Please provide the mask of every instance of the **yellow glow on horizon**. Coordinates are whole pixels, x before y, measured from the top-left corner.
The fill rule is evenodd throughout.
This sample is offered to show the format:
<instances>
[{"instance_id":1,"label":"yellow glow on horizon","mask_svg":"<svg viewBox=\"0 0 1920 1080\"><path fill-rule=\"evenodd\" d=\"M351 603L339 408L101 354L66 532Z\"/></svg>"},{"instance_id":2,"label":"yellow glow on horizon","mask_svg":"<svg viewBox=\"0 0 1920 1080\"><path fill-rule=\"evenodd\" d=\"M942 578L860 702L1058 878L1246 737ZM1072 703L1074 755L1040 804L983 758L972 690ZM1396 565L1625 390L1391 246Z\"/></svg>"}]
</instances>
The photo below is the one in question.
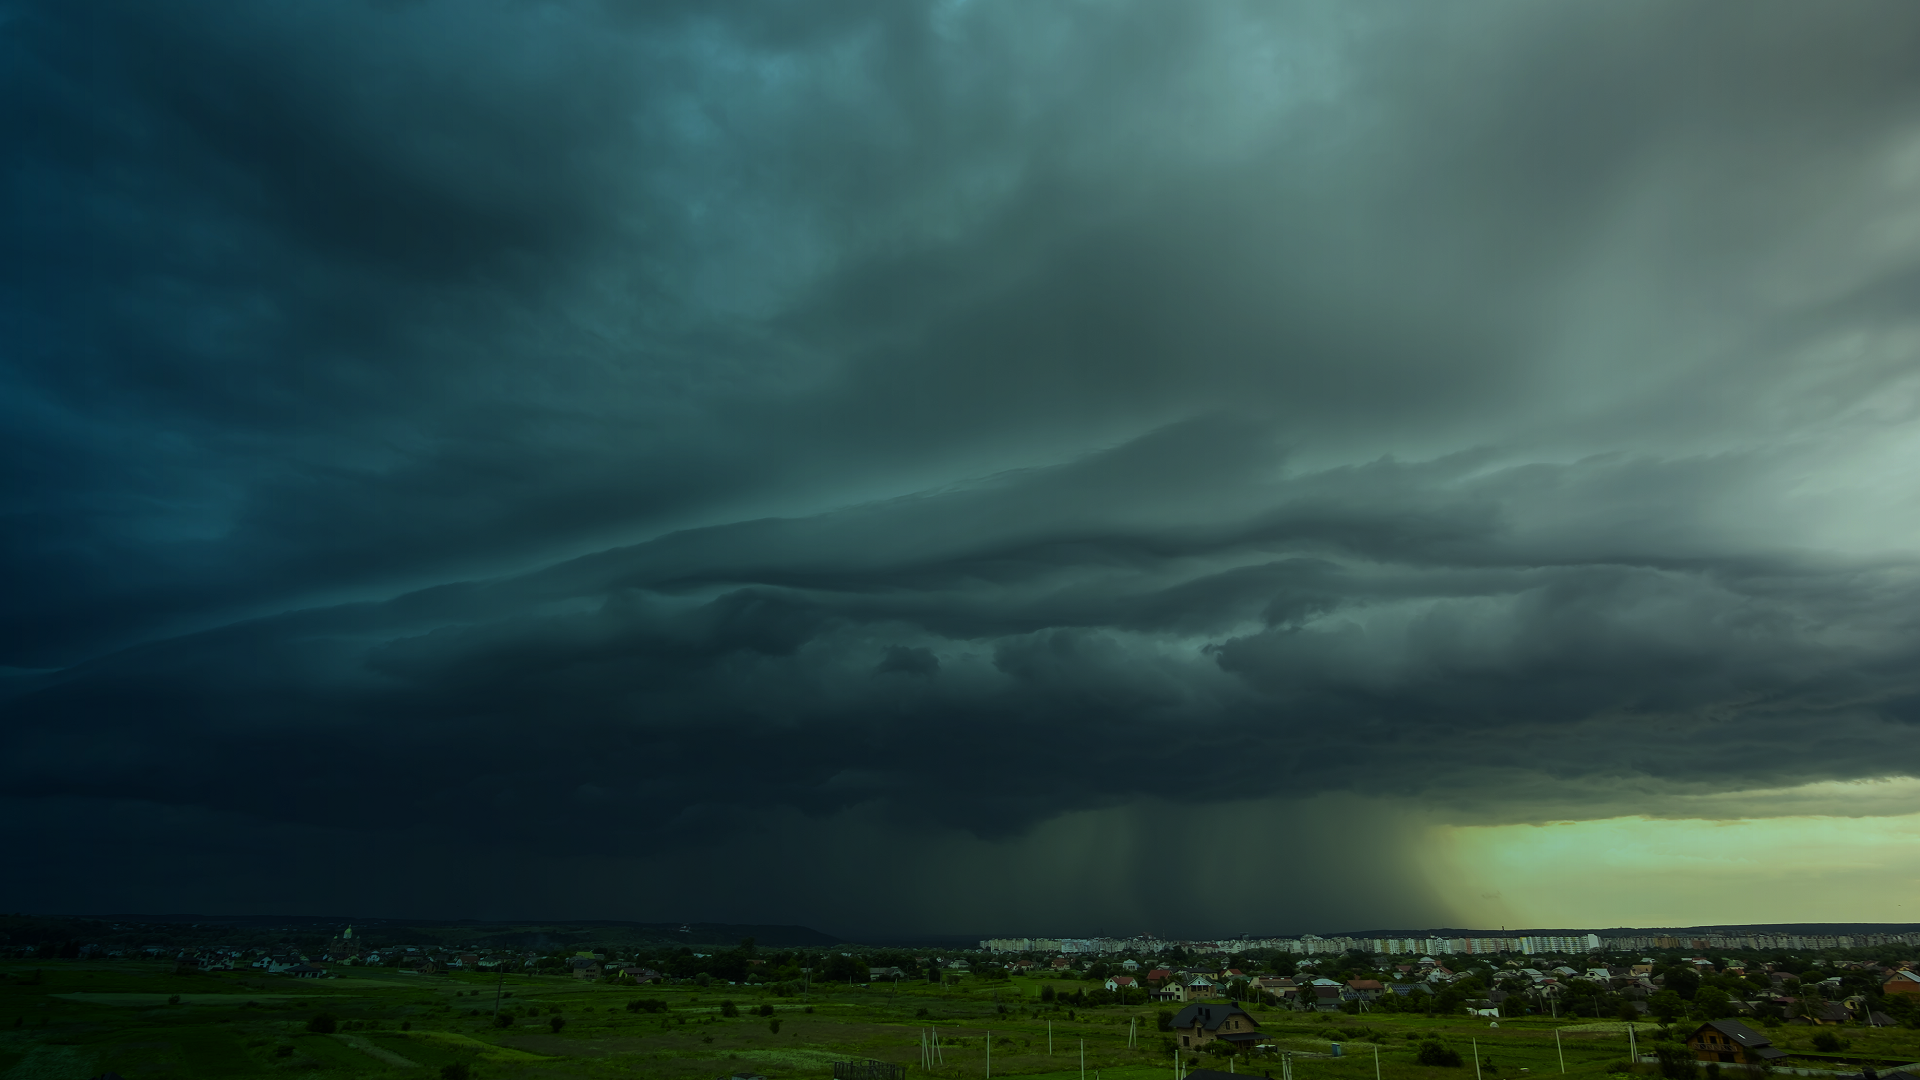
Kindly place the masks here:
<instances>
[{"instance_id":1,"label":"yellow glow on horizon","mask_svg":"<svg viewBox=\"0 0 1920 1080\"><path fill-rule=\"evenodd\" d=\"M1436 828L1428 869L1434 886L1466 925L1528 927L1686 926L1725 923L1920 921L1920 813L1877 816L1810 814L1728 819L1628 817L1531 825L1457 826ZM1833 794L1831 785L1811 785L1794 793L1818 802ZM1884 786L1860 793L1882 805L1888 792Z\"/></svg>"}]
</instances>

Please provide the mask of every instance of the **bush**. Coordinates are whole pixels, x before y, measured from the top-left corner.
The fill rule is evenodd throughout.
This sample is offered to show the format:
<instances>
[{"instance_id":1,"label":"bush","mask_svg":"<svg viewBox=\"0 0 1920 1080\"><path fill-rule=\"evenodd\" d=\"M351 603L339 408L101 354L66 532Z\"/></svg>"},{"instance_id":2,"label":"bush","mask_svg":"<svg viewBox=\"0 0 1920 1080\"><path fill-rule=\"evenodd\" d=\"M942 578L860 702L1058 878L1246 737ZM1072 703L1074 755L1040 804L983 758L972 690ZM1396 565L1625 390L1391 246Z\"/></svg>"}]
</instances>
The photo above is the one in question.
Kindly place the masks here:
<instances>
[{"instance_id":1,"label":"bush","mask_svg":"<svg viewBox=\"0 0 1920 1080\"><path fill-rule=\"evenodd\" d=\"M549 1021L550 1030L556 1035L563 1029L566 1024L565 1018L558 1016L552 1016Z\"/></svg>"},{"instance_id":2,"label":"bush","mask_svg":"<svg viewBox=\"0 0 1920 1080\"><path fill-rule=\"evenodd\" d=\"M636 999L627 1003L626 1007L627 1011L637 1013L641 1012L652 1013L659 1013L668 1010L668 1003L662 999Z\"/></svg>"},{"instance_id":3,"label":"bush","mask_svg":"<svg viewBox=\"0 0 1920 1080\"><path fill-rule=\"evenodd\" d=\"M501 1013L496 1015L493 1019L493 1025L498 1028L506 1028L512 1026L513 1022L512 1016L505 1013Z\"/></svg>"},{"instance_id":4,"label":"bush","mask_svg":"<svg viewBox=\"0 0 1920 1080\"><path fill-rule=\"evenodd\" d=\"M1416 1057L1417 1064L1433 1067L1460 1067L1464 1064L1458 1052L1437 1041L1429 1041L1422 1043Z\"/></svg>"},{"instance_id":5,"label":"bush","mask_svg":"<svg viewBox=\"0 0 1920 1080\"><path fill-rule=\"evenodd\" d=\"M1693 1080L1698 1074L1698 1068L1690 1054L1684 1047L1660 1046L1655 1051L1659 1064L1660 1075L1668 1080Z\"/></svg>"},{"instance_id":6,"label":"bush","mask_svg":"<svg viewBox=\"0 0 1920 1080\"><path fill-rule=\"evenodd\" d=\"M756 1014L765 1017L772 1017L775 1013L775 1007L770 1003L763 1003L755 1009Z\"/></svg>"},{"instance_id":7,"label":"bush","mask_svg":"<svg viewBox=\"0 0 1920 1080\"><path fill-rule=\"evenodd\" d=\"M440 1070L441 1080L470 1080L471 1076L470 1067L466 1062L444 1064Z\"/></svg>"},{"instance_id":8,"label":"bush","mask_svg":"<svg viewBox=\"0 0 1920 1080\"><path fill-rule=\"evenodd\" d=\"M1158 1010L1157 1017L1158 1030L1163 1031L1167 1031L1171 1030L1171 1025L1175 1015L1172 1010Z\"/></svg>"},{"instance_id":9,"label":"bush","mask_svg":"<svg viewBox=\"0 0 1920 1080\"><path fill-rule=\"evenodd\" d=\"M322 1012L310 1017L305 1029L310 1032L324 1034L331 1034L337 1031L338 1023L335 1017L328 1013Z\"/></svg>"},{"instance_id":10,"label":"bush","mask_svg":"<svg viewBox=\"0 0 1920 1080\"><path fill-rule=\"evenodd\" d=\"M1812 1042L1814 1049L1825 1052L1838 1052L1847 1048L1849 1044L1832 1031L1821 1031L1814 1035Z\"/></svg>"},{"instance_id":11,"label":"bush","mask_svg":"<svg viewBox=\"0 0 1920 1080\"><path fill-rule=\"evenodd\" d=\"M739 1010L735 1003L730 999L721 1001L720 1012L723 1017L732 1018L737 1018L740 1014Z\"/></svg>"},{"instance_id":12,"label":"bush","mask_svg":"<svg viewBox=\"0 0 1920 1080\"><path fill-rule=\"evenodd\" d=\"M169 996L167 1004L171 1005L177 1005L180 1001L180 996L176 994Z\"/></svg>"},{"instance_id":13,"label":"bush","mask_svg":"<svg viewBox=\"0 0 1920 1080\"><path fill-rule=\"evenodd\" d=\"M769 1029L772 1034L776 1035L778 1034L782 1023L780 1019L776 1018L769 1021Z\"/></svg>"}]
</instances>

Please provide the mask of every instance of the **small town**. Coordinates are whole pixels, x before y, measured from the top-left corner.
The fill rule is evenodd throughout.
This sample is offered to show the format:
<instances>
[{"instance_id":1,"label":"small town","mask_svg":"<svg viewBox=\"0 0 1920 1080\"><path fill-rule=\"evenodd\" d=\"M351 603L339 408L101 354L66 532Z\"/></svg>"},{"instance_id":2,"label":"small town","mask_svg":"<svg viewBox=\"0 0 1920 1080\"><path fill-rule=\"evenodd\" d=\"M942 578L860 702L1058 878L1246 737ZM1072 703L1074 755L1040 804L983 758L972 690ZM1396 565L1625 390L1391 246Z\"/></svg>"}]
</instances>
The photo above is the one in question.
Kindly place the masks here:
<instances>
[{"instance_id":1,"label":"small town","mask_svg":"<svg viewBox=\"0 0 1920 1080\"><path fill-rule=\"evenodd\" d=\"M1920 929L1853 934L1669 933L1630 937L1576 934L1190 939L1128 938L991 938L965 949L735 941L674 944L692 930L647 935L588 929L160 926L14 917L1 920L0 1001L12 1008L11 1061L40 1061L49 1045L88 1046L108 1017L158 1028L211 1025L210 1040L271 1071L294 1067L353 1076L705 1076L701 1062L722 1055L736 1077L864 1077L1075 1076L1083 1056L1100 1077L1254 1075L1341 1080L1362 1064L1368 1075L1440 1078L1471 1067L1477 1080L1550 1074L1714 1080L1726 1071L1891 1080L1920 1076ZM558 947L501 947L502 938L595 937ZM451 936L493 943L489 948L436 941Z\"/></svg>"}]
</instances>

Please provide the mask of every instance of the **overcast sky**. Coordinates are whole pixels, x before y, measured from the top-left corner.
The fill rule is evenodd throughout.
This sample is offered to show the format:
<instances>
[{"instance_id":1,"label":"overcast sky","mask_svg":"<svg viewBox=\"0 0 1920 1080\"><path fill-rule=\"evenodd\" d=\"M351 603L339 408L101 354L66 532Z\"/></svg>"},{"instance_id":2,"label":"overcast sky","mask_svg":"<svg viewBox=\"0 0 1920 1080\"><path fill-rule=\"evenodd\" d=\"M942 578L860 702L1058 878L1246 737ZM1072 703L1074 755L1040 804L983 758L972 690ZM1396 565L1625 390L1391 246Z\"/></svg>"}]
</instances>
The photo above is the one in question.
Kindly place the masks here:
<instances>
[{"instance_id":1,"label":"overcast sky","mask_svg":"<svg viewBox=\"0 0 1920 1080\"><path fill-rule=\"evenodd\" d=\"M794 921L837 933L1275 933L1522 917L1492 902L1526 870L1457 837L1546 822L1906 814L1913 804L1839 782L1920 776L1920 9L1893 4L584 2L47 3L0 1L0 508L0 829L10 909ZM1920 845L1888 846L1867 869L1913 884ZM1726 890L1672 908L1703 922L1753 884L1730 873ZM1533 881L1527 917L1582 921Z\"/></svg>"}]
</instances>

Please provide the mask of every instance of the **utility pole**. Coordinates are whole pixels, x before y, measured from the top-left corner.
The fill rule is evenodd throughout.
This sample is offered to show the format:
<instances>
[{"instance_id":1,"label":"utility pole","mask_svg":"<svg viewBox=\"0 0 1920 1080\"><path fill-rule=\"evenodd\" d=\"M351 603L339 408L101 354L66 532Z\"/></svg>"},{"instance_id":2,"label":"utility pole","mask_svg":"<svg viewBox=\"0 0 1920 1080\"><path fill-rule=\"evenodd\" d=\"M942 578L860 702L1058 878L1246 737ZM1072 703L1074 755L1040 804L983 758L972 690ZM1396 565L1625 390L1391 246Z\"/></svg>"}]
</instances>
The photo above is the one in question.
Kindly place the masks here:
<instances>
[{"instance_id":1,"label":"utility pole","mask_svg":"<svg viewBox=\"0 0 1920 1080\"><path fill-rule=\"evenodd\" d=\"M494 1010L493 1011L496 1018L499 1013L501 1001L501 994L504 984L504 970L500 974L496 989L496 1001Z\"/></svg>"},{"instance_id":2,"label":"utility pole","mask_svg":"<svg viewBox=\"0 0 1920 1080\"><path fill-rule=\"evenodd\" d=\"M1482 1080L1480 1061L1477 1052L1477 1038L1471 1040L1476 1074L1476 1080Z\"/></svg>"},{"instance_id":3,"label":"utility pole","mask_svg":"<svg viewBox=\"0 0 1920 1080\"><path fill-rule=\"evenodd\" d=\"M986 1077L990 1080L991 1074L991 1055L992 1035L990 1030L986 1033L985 1061Z\"/></svg>"},{"instance_id":4,"label":"utility pole","mask_svg":"<svg viewBox=\"0 0 1920 1080\"><path fill-rule=\"evenodd\" d=\"M1085 1064L1085 1044L1084 1039L1080 1041L1080 1068L1081 1080L1085 1080L1086 1067Z\"/></svg>"},{"instance_id":5,"label":"utility pole","mask_svg":"<svg viewBox=\"0 0 1920 1080\"><path fill-rule=\"evenodd\" d=\"M1376 1071L1376 1080L1381 1080L1381 1064L1378 1044L1376 1043L1375 1047Z\"/></svg>"},{"instance_id":6,"label":"utility pole","mask_svg":"<svg viewBox=\"0 0 1920 1080\"><path fill-rule=\"evenodd\" d=\"M1052 1056L1054 1051L1053 1048L1053 1037L1050 1019L1047 1023L1048 1041L1048 1055Z\"/></svg>"},{"instance_id":7,"label":"utility pole","mask_svg":"<svg viewBox=\"0 0 1920 1080\"><path fill-rule=\"evenodd\" d=\"M1636 1032L1634 1022L1628 1021L1628 1028L1630 1055L1630 1062L1638 1063Z\"/></svg>"},{"instance_id":8,"label":"utility pole","mask_svg":"<svg viewBox=\"0 0 1920 1080\"><path fill-rule=\"evenodd\" d=\"M1564 1056L1559 1029L1555 1027L1556 1051L1559 1060L1560 1070L1564 1075L1566 1071Z\"/></svg>"}]
</instances>

